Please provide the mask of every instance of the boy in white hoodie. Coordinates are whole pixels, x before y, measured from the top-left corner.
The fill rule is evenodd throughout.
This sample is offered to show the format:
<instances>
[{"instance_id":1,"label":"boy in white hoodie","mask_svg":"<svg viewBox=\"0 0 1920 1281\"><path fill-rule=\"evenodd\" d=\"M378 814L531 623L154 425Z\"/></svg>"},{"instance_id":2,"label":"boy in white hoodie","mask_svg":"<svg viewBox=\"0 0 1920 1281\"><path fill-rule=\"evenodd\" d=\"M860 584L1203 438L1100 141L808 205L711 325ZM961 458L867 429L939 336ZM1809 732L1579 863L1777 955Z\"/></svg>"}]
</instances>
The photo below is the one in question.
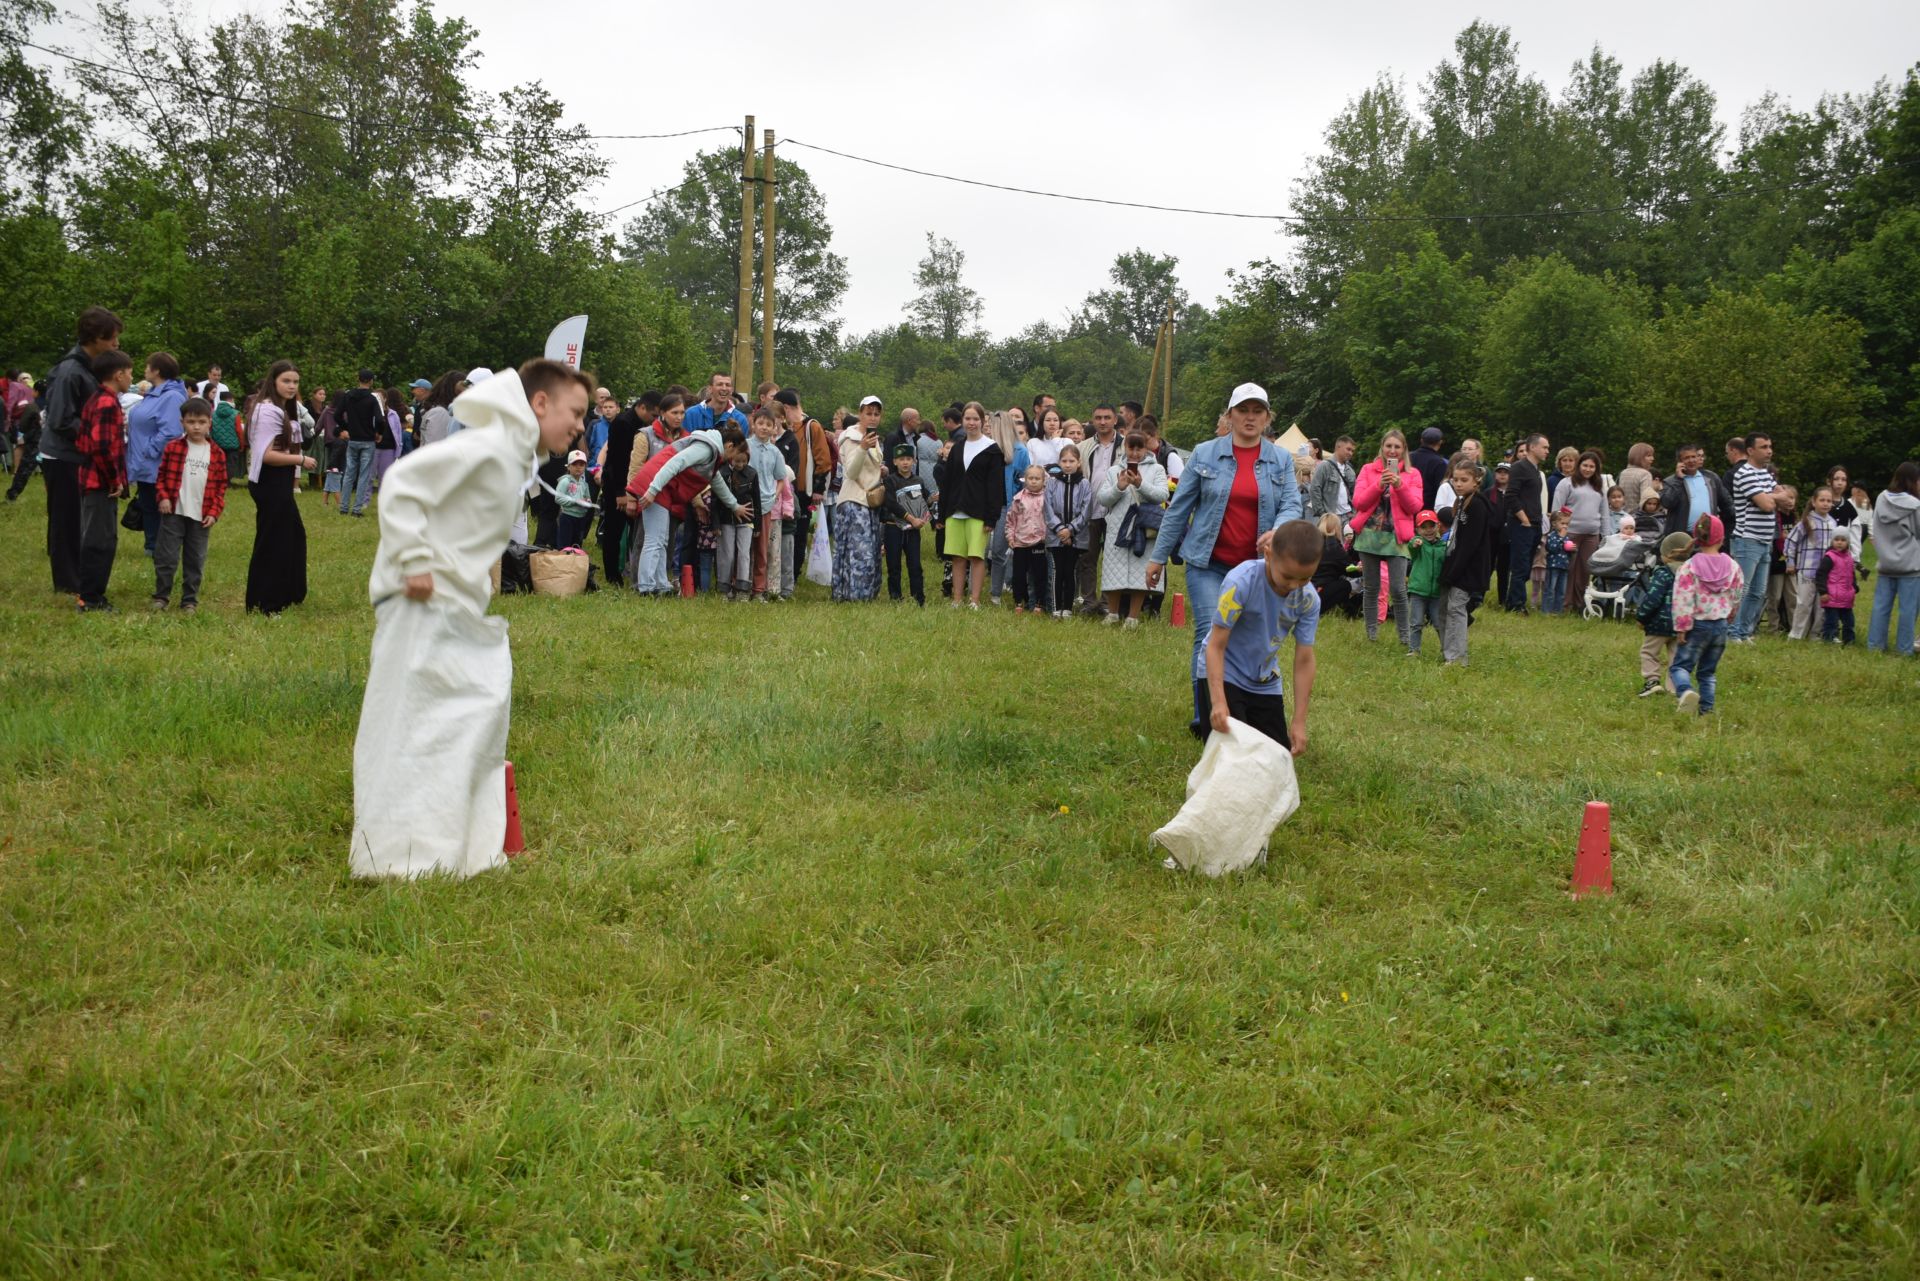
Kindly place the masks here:
<instances>
[{"instance_id":1,"label":"boy in white hoodie","mask_svg":"<svg viewBox=\"0 0 1920 1281\"><path fill-rule=\"evenodd\" d=\"M412 877L442 872L460 879L502 864L506 821L504 759L510 709L512 667L504 620L487 616L492 573L507 545L528 476L541 456L564 448L581 426L593 387L587 376L554 361L535 360L470 388L451 407L464 429L432 448L406 455L387 472L378 509L381 537L369 586L377 623L354 760L355 797L350 869L356 877Z\"/></svg>"}]
</instances>

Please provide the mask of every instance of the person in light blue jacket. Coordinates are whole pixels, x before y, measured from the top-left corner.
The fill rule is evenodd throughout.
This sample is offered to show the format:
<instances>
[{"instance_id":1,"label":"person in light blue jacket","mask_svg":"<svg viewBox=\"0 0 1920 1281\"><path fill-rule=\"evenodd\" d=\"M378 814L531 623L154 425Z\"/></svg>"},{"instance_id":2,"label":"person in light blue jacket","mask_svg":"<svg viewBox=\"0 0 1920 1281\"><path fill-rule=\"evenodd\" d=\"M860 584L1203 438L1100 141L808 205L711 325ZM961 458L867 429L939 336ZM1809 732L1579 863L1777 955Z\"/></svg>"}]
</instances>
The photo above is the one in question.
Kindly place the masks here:
<instances>
[{"instance_id":1,"label":"person in light blue jacket","mask_svg":"<svg viewBox=\"0 0 1920 1281\"><path fill-rule=\"evenodd\" d=\"M1228 409L1230 434L1204 442L1191 452L1165 517L1147 569L1149 589L1158 589L1166 563L1178 554L1185 562L1187 594L1195 631L1190 672L1194 694L1193 734L1203 739L1210 729L1203 716L1206 674L1205 647L1214 619L1221 582L1232 568L1263 553L1272 532L1287 521L1302 518L1303 505L1291 458L1265 435L1272 416L1266 391L1258 384L1243 383L1231 393Z\"/></svg>"},{"instance_id":2,"label":"person in light blue jacket","mask_svg":"<svg viewBox=\"0 0 1920 1281\"><path fill-rule=\"evenodd\" d=\"M158 468L166 443L183 435L180 412L187 396L177 359L167 352L154 352L147 360L145 375L153 387L126 415L127 445L126 461L128 481L138 483L134 502L141 515L145 554L152 557L161 521L157 503Z\"/></svg>"}]
</instances>

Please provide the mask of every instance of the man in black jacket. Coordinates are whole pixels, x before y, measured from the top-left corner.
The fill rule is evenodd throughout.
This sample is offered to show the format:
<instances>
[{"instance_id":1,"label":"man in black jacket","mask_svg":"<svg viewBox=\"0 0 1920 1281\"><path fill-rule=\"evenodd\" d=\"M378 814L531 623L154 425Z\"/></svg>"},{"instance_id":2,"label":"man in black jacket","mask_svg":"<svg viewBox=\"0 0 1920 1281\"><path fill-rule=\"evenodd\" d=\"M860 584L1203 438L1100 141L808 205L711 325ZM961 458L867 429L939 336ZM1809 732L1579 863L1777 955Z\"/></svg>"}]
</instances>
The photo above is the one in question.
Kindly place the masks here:
<instances>
[{"instance_id":1,"label":"man in black jacket","mask_svg":"<svg viewBox=\"0 0 1920 1281\"><path fill-rule=\"evenodd\" d=\"M1734 529L1733 505L1730 492L1720 476L1704 468L1705 449L1701 444L1690 442L1681 445L1676 452L1676 472L1663 482L1660 498L1667 532L1691 533L1695 522L1703 515L1719 515L1726 530Z\"/></svg>"},{"instance_id":2,"label":"man in black jacket","mask_svg":"<svg viewBox=\"0 0 1920 1281\"><path fill-rule=\"evenodd\" d=\"M371 370L359 370L359 386L341 395L335 406L335 423L346 432L347 454L340 509L341 514L362 515L371 498L376 438L385 426L385 415L372 389L375 377Z\"/></svg>"},{"instance_id":3,"label":"man in black jacket","mask_svg":"<svg viewBox=\"0 0 1920 1281\"><path fill-rule=\"evenodd\" d=\"M1510 470L1503 511L1506 517L1509 563L1509 593L1504 605L1509 612L1527 613L1527 592L1534 552L1541 532L1543 484L1540 468L1549 454L1549 441L1545 435L1534 433L1527 438Z\"/></svg>"},{"instance_id":4,"label":"man in black jacket","mask_svg":"<svg viewBox=\"0 0 1920 1281\"><path fill-rule=\"evenodd\" d=\"M80 477L83 458L74 441L82 410L99 389L91 368L94 358L103 352L118 349L122 323L118 316L102 307L90 307L78 317L77 342L47 376L39 451L41 472L47 491L47 550L55 591L76 596L80 589L79 561L81 492Z\"/></svg>"},{"instance_id":5,"label":"man in black jacket","mask_svg":"<svg viewBox=\"0 0 1920 1281\"><path fill-rule=\"evenodd\" d=\"M1409 452L1408 461L1422 476L1424 500L1429 507L1434 507L1443 482L1446 478L1449 466L1448 456L1441 452L1445 434L1439 427L1428 427L1422 432L1420 447Z\"/></svg>"}]
</instances>

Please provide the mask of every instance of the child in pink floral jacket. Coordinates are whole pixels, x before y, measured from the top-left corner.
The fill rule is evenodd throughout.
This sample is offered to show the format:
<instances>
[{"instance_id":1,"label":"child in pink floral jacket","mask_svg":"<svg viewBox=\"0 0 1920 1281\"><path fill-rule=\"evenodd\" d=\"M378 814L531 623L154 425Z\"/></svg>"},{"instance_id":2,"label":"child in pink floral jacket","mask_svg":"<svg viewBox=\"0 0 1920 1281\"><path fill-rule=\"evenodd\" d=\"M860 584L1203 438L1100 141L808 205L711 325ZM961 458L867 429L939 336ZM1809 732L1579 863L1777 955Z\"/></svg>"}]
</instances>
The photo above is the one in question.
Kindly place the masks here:
<instances>
[{"instance_id":1,"label":"child in pink floral jacket","mask_svg":"<svg viewBox=\"0 0 1920 1281\"><path fill-rule=\"evenodd\" d=\"M1735 561L1719 551L1725 536L1721 519L1704 515L1694 527L1695 554L1680 567L1674 582L1672 598L1673 628L1682 641L1670 669L1670 678L1679 695L1677 706L1682 713L1709 714L1715 703L1717 667L1726 645L1729 620L1740 602L1744 588L1743 574Z\"/></svg>"}]
</instances>

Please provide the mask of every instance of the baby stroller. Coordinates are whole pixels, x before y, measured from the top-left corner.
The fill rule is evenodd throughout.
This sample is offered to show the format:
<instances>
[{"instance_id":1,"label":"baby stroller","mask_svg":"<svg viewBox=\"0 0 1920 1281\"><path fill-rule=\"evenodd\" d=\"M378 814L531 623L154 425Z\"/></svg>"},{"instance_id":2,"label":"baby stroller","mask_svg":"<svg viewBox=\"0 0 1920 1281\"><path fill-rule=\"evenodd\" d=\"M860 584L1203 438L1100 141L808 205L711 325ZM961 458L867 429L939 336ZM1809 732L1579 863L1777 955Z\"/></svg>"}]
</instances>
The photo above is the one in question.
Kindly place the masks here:
<instances>
[{"instance_id":1,"label":"baby stroller","mask_svg":"<svg viewBox=\"0 0 1920 1281\"><path fill-rule=\"evenodd\" d=\"M1588 565L1589 579L1584 596L1583 613L1587 619L1599 619L1610 615L1618 620L1628 617L1637 606L1657 558L1657 545L1640 538L1615 536L1605 540L1592 556Z\"/></svg>"}]
</instances>

